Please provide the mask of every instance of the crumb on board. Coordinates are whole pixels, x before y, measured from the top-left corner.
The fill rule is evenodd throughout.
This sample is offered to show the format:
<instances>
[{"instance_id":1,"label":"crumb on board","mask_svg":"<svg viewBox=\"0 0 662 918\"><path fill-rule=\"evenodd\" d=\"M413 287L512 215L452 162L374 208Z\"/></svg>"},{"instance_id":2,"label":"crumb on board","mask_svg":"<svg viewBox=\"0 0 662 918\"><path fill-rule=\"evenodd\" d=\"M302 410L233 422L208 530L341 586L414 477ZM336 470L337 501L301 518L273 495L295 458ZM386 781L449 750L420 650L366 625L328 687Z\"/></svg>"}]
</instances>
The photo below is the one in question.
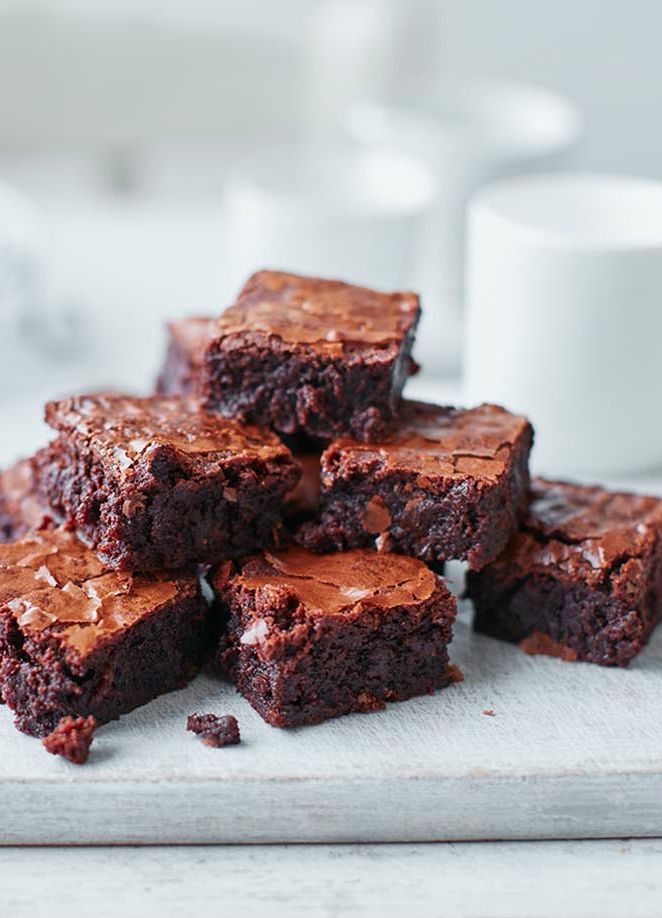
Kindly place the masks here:
<instances>
[{"instance_id":1,"label":"crumb on board","mask_svg":"<svg viewBox=\"0 0 662 918\"><path fill-rule=\"evenodd\" d=\"M202 743L214 748L221 748L225 746L239 744L241 740L239 726L235 717L231 715L218 716L213 714L204 714L194 713L187 718L187 730L199 736Z\"/></svg>"},{"instance_id":2,"label":"crumb on board","mask_svg":"<svg viewBox=\"0 0 662 918\"><path fill-rule=\"evenodd\" d=\"M42 740L43 745L49 753L60 756L77 765L81 765L87 762L97 723L94 715L86 717L78 717L66 716L60 719L57 725L51 733Z\"/></svg>"},{"instance_id":3,"label":"crumb on board","mask_svg":"<svg viewBox=\"0 0 662 918\"><path fill-rule=\"evenodd\" d=\"M464 676L462 671L457 665L453 664L449 664L447 668L447 673L450 683L460 683L464 681Z\"/></svg>"},{"instance_id":4,"label":"crumb on board","mask_svg":"<svg viewBox=\"0 0 662 918\"><path fill-rule=\"evenodd\" d=\"M554 640L548 635L542 632L535 632L531 634L519 642L518 647L528 655L542 655L554 657L570 662L577 661L578 656L575 650Z\"/></svg>"}]
</instances>

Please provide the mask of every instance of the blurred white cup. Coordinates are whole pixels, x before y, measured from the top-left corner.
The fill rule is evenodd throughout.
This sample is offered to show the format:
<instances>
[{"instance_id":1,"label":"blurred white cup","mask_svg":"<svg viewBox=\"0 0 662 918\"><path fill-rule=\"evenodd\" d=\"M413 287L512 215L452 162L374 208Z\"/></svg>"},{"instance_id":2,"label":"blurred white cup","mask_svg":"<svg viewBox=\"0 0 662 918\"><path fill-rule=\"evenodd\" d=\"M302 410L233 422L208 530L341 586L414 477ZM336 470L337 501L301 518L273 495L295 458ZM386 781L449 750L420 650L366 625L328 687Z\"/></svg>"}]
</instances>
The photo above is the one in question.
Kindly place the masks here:
<instances>
[{"instance_id":1,"label":"blurred white cup","mask_svg":"<svg viewBox=\"0 0 662 918\"><path fill-rule=\"evenodd\" d=\"M464 223L467 200L481 184L509 175L561 166L569 150L575 145L581 133L582 119L574 103L548 89L516 82L456 77L413 93L411 88L388 100L359 102L350 108L347 118L348 133L359 142L382 144L418 157L427 162L437 175L439 194L419 256L413 283L421 288L427 307L417 352L424 368L436 372L458 370L460 351Z\"/></svg>"},{"instance_id":2,"label":"blurred white cup","mask_svg":"<svg viewBox=\"0 0 662 918\"><path fill-rule=\"evenodd\" d=\"M662 184L623 176L564 173L511 179L481 189L470 203L468 224L467 311L464 363L464 395L467 402L494 401L529 415L536 429L535 468L549 475L599 474L641 471L662 461L662 425L659 418L662 377Z\"/></svg>"},{"instance_id":3,"label":"blurred white cup","mask_svg":"<svg viewBox=\"0 0 662 918\"><path fill-rule=\"evenodd\" d=\"M400 153L351 147L314 146L270 147L246 163L242 175L229 182L224 204L224 216L227 229L223 255L227 283L235 294L251 272L264 267L338 278L352 282L390 289L406 287L425 218L436 194L436 180L427 166Z\"/></svg>"}]
</instances>

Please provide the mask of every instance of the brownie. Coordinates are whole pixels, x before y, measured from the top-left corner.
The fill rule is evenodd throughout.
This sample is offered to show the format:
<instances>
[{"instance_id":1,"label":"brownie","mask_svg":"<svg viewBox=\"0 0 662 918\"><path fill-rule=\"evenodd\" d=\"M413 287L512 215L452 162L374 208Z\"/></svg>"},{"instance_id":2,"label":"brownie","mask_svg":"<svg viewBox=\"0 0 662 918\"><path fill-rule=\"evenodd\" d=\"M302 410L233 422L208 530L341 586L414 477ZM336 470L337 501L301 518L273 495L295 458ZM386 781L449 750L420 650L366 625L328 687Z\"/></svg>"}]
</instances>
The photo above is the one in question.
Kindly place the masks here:
<instances>
[{"instance_id":1,"label":"brownie","mask_svg":"<svg viewBox=\"0 0 662 918\"><path fill-rule=\"evenodd\" d=\"M12 541L31 531L46 527L51 524L51 515L37 495L32 466L29 459L23 459L5 471L0 472L0 543Z\"/></svg>"},{"instance_id":2,"label":"brownie","mask_svg":"<svg viewBox=\"0 0 662 918\"><path fill-rule=\"evenodd\" d=\"M110 570L71 534L60 529L32 534L10 544L0 545L0 693L14 713L17 729L39 737L51 733L63 717L95 717L98 723L108 722L161 694L185 684L194 675L203 658L207 642L206 606L195 573L134 575Z\"/></svg>"},{"instance_id":3,"label":"brownie","mask_svg":"<svg viewBox=\"0 0 662 918\"><path fill-rule=\"evenodd\" d=\"M215 324L214 319L203 317L196 317L168 323L168 341L165 360L156 384L156 393L163 395L197 395L201 381L205 349L210 340Z\"/></svg>"},{"instance_id":4,"label":"brownie","mask_svg":"<svg viewBox=\"0 0 662 918\"><path fill-rule=\"evenodd\" d=\"M60 433L57 439L37 455L35 463L40 489L58 517L74 528L79 538L111 568L144 571L179 568L189 562L210 563L222 558L245 555L270 544L279 523L284 498L297 482L301 471L284 445L270 432L200 411L192 401L173 397L136 398L104 394L75 397L46 405L47 422Z\"/></svg>"},{"instance_id":5,"label":"brownie","mask_svg":"<svg viewBox=\"0 0 662 918\"><path fill-rule=\"evenodd\" d=\"M276 553L266 553L245 562L238 573L231 575L228 563L213 574L212 583L228 615L228 629L219 653L221 665L247 700L269 724L279 727L313 724L346 713L383 709L385 703L431 692L454 681L447 654L456 612L455 599L438 576L416 559L362 549L327 556L315 555L295 546Z\"/></svg>"},{"instance_id":6,"label":"brownie","mask_svg":"<svg viewBox=\"0 0 662 918\"><path fill-rule=\"evenodd\" d=\"M467 592L475 607L475 628L480 632L518 644L529 653L546 653L565 659L624 666L641 651L657 622L662 618L662 501L655 498L607 491L601 488L535 479L532 484L531 502L520 529L498 559L478 573L468 574Z\"/></svg>"},{"instance_id":7,"label":"brownie","mask_svg":"<svg viewBox=\"0 0 662 918\"><path fill-rule=\"evenodd\" d=\"M241 740L239 726L236 718L232 715L217 716L213 714L196 714L190 715L187 719L187 730L198 735L203 743L213 748L221 748L225 746L239 744Z\"/></svg>"},{"instance_id":8,"label":"brownie","mask_svg":"<svg viewBox=\"0 0 662 918\"><path fill-rule=\"evenodd\" d=\"M335 439L321 457L320 520L302 527L299 538L307 548L323 552L371 545L381 550L412 555L430 563L453 559L467 560L472 568L480 568L497 556L516 529L529 484L528 458L532 442L532 428L526 419L489 404L465 410L407 401L403 406L396 433L380 444L367 444L345 438Z\"/></svg>"},{"instance_id":9,"label":"brownie","mask_svg":"<svg viewBox=\"0 0 662 918\"><path fill-rule=\"evenodd\" d=\"M300 434L325 439L345 434L364 440L380 439L387 433L399 406L403 384L414 368L410 355L420 311L418 296L412 293L384 293L340 282L262 270L250 278L236 302L219 317L205 352L199 391L207 408L241 420L269 426L283 434ZM187 373L169 371L171 376L187 377Z\"/></svg>"}]
</instances>

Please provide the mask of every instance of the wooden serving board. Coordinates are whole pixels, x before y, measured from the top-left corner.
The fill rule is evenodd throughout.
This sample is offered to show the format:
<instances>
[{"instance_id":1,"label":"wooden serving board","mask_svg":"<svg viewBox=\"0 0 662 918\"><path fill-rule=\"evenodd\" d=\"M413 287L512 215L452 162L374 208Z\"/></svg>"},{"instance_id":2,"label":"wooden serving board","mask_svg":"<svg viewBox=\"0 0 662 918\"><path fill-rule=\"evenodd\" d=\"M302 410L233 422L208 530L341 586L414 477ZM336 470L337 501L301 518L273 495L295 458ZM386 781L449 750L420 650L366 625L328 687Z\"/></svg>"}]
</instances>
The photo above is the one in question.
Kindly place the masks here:
<instances>
[{"instance_id":1,"label":"wooden serving board","mask_svg":"<svg viewBox=\"0 0 662 918\"><path fill-rule=\"evenodd\" d=\"M456 631L451 657L466 673L466 681L432 696L392 705L382 713L349 716L316 727L282 731L267 726L229 686L204 675L187 689L167 696L99 730L88 765L78 768L45 753L38 741L15 733L8 710L0 712L0 838L4 844L49 844L388 841L646 836L662 836L662 631L627 672L524 655L519 650L471 633L464 610ZM197 710L236 714L244 740L239 747L211 750L185 731L185 715Z\"/></svg>"},{"instance_id":2,"label":"wooden serving board","mask_svg":"<svg viewBox=\"0 0 662 918\"><path fill-rule=\"evenodd\" d=\"M377 714L348 716L316 727L281 732L266 725L230 686L203 675L188 688L160 699L98 731L89 764L81 769L47 754L38 741L16 733L6 708L0 709L0 844L401 841L662 836L662 628L630 670L621 671L525 655L513 647L471 633L468 607L462 608L450 654L467 679L435 695L397 704ZM71 387L51 377L39 388L0 400L0 429L11 433L0 445L1 464L35 447L43 438L40 403L47 394ZM241 746L213 751L185 732L185 716L194 711L236 714L244 737ZM662 492L662 479L637 483L640 488Z\"/></svg>"}]
</instances>

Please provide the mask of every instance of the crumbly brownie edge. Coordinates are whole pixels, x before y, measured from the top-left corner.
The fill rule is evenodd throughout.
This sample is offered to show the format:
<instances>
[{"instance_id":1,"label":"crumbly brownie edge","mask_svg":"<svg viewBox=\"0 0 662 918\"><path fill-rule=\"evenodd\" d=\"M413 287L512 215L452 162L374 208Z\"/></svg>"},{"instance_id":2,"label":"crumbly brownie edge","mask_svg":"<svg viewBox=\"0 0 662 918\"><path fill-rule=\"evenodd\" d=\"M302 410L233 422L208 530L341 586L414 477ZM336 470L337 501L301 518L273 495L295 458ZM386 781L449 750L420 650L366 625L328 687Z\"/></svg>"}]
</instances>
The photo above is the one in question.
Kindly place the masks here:
<instances>
[{"instance_id":1,"label":"crumbly brownie edge","mask_svg":"<svg viewBox=\"0 0 662 918\"><path fill-rule=\"evenodd\" d=\"M38 638L24 635L11 614L0 611L0 689L2 696L14 714L16 727L22 732L41 737L50 733L63 716L94 716L99 724L113 720L160 695L183 686L196 674L209 648L207 613L204 599L191 587L186 591L132 626L109 639L84 659L62 645L55 634L44 633Z\"/></svg>"},{"instance_id":2,"label":"crumbly brownie edge","mask_svg":"<svg viewBox=\"0 0 662 918\"><path fill-rule=\"evenodd\" d=\"M248 422L269 426L281 433L289 435L300 433L323 439L346 434L364 441L381 440L388 434L399 406L402 389L412 367L411 354L415 332L415 322L399 345L354 347L348 346L337 356L319 352L309 345L294 348L276 340L267 340L256 335L225 338L212 343L206 351L201 392L205 408Z\"/></svg>"}]
</instances>

